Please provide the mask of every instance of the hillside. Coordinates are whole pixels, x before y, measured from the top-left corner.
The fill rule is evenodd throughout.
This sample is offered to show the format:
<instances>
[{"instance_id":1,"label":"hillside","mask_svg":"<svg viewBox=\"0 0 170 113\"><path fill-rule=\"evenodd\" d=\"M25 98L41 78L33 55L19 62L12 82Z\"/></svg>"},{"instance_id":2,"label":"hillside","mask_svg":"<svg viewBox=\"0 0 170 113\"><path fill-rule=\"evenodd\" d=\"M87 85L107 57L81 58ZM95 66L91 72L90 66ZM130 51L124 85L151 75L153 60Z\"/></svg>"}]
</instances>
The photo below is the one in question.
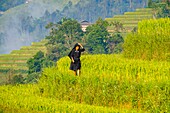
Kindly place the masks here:
<instances>
[{"instance_id":1,"label":"hillside","mask_svg":"<svg viewBox=\"0 0 170 113\"><path fill-rule=\"evenodd\" d=\"M19 49L22 46L26 46L31 44L31 42L36 42L41 40L48 34L48 30L45 29L46 24L50 22L49 21L45 22L40 21L40 17L44 17L43 16L45 13L47 11L51 13L57 10L62 10L65 6L70 0L50 0L46 1L42 0L34 0L26 4L23 4L13 8L11 8L5 12L1 17L0 15L0 53L8 53L15 49ZM78 2L78 0L72 0L72 2L73 4Z\"/></svg>"},{"instance_id":2,"label":"hillside","mask_svg":"<svg viewBox=\"0 0 170 113\"><path fill-rule=\"evenodd\" d=\"M2 110L7 111L11 108L15 111L21 111L24 109L30 112L40 111L43 112L67 112L65 111L74 112L93 112L97 112L101 111L106 112L132 112L136 113L151 112L149 111L156 112L156 111L163 112L170 112L169 104L170 80L169 76L170 63L168 62L149 61L137 60L131 60L124 58L120 55L86 55L81 57L82 63L82 72L80 77L74 77L74 75L71 71L68 72L70 61L71 60L67 57L60 59L58 63L58 67L50 68L45 69L40 80L38 84L34 84L13 86L0 86L0 104Z\"/></svg>"},{"instance_id":3,"label":"hillside","mask_svg":"<svg viewBox=\"0 0 170 113\"><path fill-rule=\"evenodd\" d=\"M115 15L122 14L127 11L133 11L137 8L142 8L147 6L147 4L146 0L138 1L132 0L131 2L129 1L123 0L121 1L109 0L102 1L94 0L47 0L49 1L42 0L34 0L26 4L23 4L8 10L0 17L0 53L10 53L13 49L18 49L22 46L30 45L32 43L30 42L35 42L39 41L45 37L47 34L48 36L48 30L44 27L50 22L55 22L59 21L63 17L73 18L79 21L86 20L91 21L89 22L94 22L100 17L104 18L108 18L113 16Z\"/></svg>"}]
</instances>

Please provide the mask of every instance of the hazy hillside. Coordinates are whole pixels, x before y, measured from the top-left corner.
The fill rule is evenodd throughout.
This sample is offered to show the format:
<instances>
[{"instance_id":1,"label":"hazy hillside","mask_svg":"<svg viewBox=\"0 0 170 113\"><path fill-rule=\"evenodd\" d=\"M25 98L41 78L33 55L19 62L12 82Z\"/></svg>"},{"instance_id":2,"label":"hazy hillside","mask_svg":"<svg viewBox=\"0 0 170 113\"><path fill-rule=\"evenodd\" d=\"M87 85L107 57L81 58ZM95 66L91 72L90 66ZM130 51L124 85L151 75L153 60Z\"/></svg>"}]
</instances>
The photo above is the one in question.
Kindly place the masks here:
<instances>
[{"instance_id":1,"label":"hazy hillside","mask_svg":"<svg viewBox=\"0 0 170 113\"><path fill-rule=\"evenodd\" d=\"M0 3L0 11L5 11L16 6L26 3L27 0L1 0Z\"/></svg>"},{"instance_id":2,"label":"hazy hillside","mask_svg":"<svg viewBox=\"0 0 170 113\"><path fill-rule=\"evenodd\" d=\"M132 0L120 0L122 1L116 0L61 0L47 0L49 1L43 0L33 0L26 4L20 5L5 12L5 14L0 17L0 53L8 53L12 50L14 49L18 49L22 46L26 45L30 45L32 41L38 41L42 39L46 36L48 32L45 28L45 25L50 22L55 22L59 21L62 17L67 17L74 18L80 21L83 20L87 20L91 22L94 22L99 17L105 18L114 16L116 14L121 14L127 11L133 11L137 8L145 7L147 3L145 2L148 0L138 0L140 1Z\"/></svg>"},{"instance_id":3,"label":"hazy hillside","mask_svg":"<svg viewBox=\"0 0 170 113\"><path fill-rule=\"evenodd\" d=\"M69 0L47 0L49 1L41 0L35 0L25 4L21 5L14 8L9 9L11 10L6 11L4 15L0 17L0 53L9 53L10 51L14 49L18 49L22 46L25 45L29 45L34 41L38 41L45 37L45 36L47 33L47 31L44 27L45 25L41 23L40 24L38 19L43 16L46 10L50 11L48 12L53 12L57 9L58 10L62 10L64 6L68 3ZM72 0L74 4L75 2L76 4L75 0Z\"/></svg>"}]
</instances>

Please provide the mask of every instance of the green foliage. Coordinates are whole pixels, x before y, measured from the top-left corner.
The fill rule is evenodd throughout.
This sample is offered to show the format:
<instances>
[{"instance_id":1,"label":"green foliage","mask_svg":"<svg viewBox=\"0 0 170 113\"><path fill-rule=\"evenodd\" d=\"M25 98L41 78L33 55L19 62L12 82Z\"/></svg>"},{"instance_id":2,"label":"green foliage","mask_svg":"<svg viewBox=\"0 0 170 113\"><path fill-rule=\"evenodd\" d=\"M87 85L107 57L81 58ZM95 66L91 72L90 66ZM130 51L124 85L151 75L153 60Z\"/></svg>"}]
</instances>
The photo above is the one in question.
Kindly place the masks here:
<instances>
[{"instance_id":1,"label":"green foliage","mask_svg":"<svg viewBox=\"0 0 170 113\"><path fill-rule=\"evenodd\" d=\"M36 52L38 53L32 57L34 58L30 58L27 62L29 70L28 69L28 74L31 74L37 72L41 72L43 67L43 63L45 59L44 53L42 51L38 51L40 52Z\"/></svg>"},{"instance_id":2,"label":"green foliage","mask_svg":"<svg viewBox=\"0 0 170 113\"><path fill-rule=\"evenodd\" d=\"M109 50L108 53L121 53L123 49L122 47L124 40L122 36L120 35L122 34L117 33L112 36L107 40L108 46L109 49L107 50Z\"/></svg>"},{"instance_id":3,"label":"green foliage","mask_svg":"<svg viewBox=\"0 0 170 113\"><path fill-rule=\"evenodd\" d=\"M16 75L12 78L11 83L12 84L24 84L24 77L21 75Z\"/></svg>"},{"instance_id":4,"label":"green foliage","mask_svg":"<svg viewBox=\"0 0 170 113\"><path fill-rule=\"evenodd\" d=\"M81 40L83 33L83 31L82 31L80 23L77 23L79 22L73 19L68 19L64 18L56 24L50 23L49 24L46 28L51 28L50 36L47 37L48 41L49 40L48 44L56 44L60 43L64 44L67 48L71 48L74 42L79 41L77 40Z\"/></svg>"},{"instance_id":5,"label":"green foliage","mask_svg":"<svg viewBox=\"0 0 170 113\"><path fill-rule=\"evenodd\" d=\"M162 4L158 4L158 7L160 7L157 14L157 17L160 18L170 17L170 7L169 9L168 4L164 4L166 3Z\"/></svg>"},{"instance_id":6,"label":"green foliage","mask_svg":"<svg viewBox=\"0 0 170 113\"><path fill-rule=\"evenodd\" d=\"M88 26L85 33L83 33L80 25L76 20L64 18L56 24L50 23L46 26L46 28L51 29L50 34L50 35L46 37L48 39L48 43L46 45L47 49L47 53L46 57L47 61L50 61L54 63L60 58L64 56L67 56L69 52L76 42L82 42L85 47L87 52L90 53L94 54L111 53L116 52L114 53L119 53L122 51L121 46L123 42L123 39L121 35L119 34L111 37L107 30L108 25L109 25L107 21L105 21L100 18L97 20L95 24ZM111 46L115 45L114 46L114 47ZM115 49L115 50L112 49L116 48Z\"/></svg>"},{"instance_id":7,"label":"green foliage","mask_svg":"<svg viewBox=\"0 0 170 113\"><path fill-rule=\"evenodd\" d=\"M152 8L153 2L152 0L148 0L148 7L151 8Z\"/></svg>"},{"instance_id":8,"label":"green foliage","mask_svg":"<svg viewBox=\"0 0 170 113\"><path fill-rule=\"evenodd\" d=\"M50 35L46 37L48 39L48 43L46 45L47 49L47 53L46 58L48 62L49 60L52 64L52 65L60 58L64 56L68 55L69 52L73 46L76 42L81 42L82 36L83 36L83 32L81 28L81 26L76 20L72 19L63 18L62 20L55 24L51 23L49 23L46 27L46 28L51 29Z\"/></svg>"},{"instance_id":9,"label":"green foliage","mask_svg":"<svg viewBox=\"0 0 170 113\"><path fill-rule=\"evenodd\" d=\"M123 24L122 23L118 21L113 21L115 22L111 22L110 25L114 27L114 31L117 32L123 32L124 30Z\"/></svg>"},{"instance_id":10,"label":"green foliage","mask_svg":"<svg viewBox=\"0 0 170 113\"><path fill-rule=\"evenodd\" d=\"M96 22L96 23L88 27L87 26L86 35L86 45L88 48L88 50L90 53L97 54L107 53L107 43L106 41L109 36L109 34L107 30L108 22L103 20L100 17Z\"/></svg>"},{"instance_id":11,"label":"green foliage","mask_svg":"<svg viewBox=\"0 0 170 113\"><path fill-rule=\"evenodd\" d=\"M144 20L138 24L138 29L137 33L132 33L127 36L125 40L124 47L124 56L130 58L135 58L151 60L153 59L160 60L167 60L168 58L168 54L170 50L169 41L170 43L170 31L169 33L170 25L170 19L168 18L164 18L166 19L150 20Z\"/></svg>"},{"instance_id":12,"label":"green foliage","mask_svg":"<svg viewBox=\"0 0 170 113\"><path fill-rule=\"evenodd\" d=\"M169 6L170 2L169 0L161 1L157 0L155 1L149 0L148 5L149 8L153 8L153 13L156 19L157 18L161 18L170 17L170 10Z\"/></svg>"}]
</instances>

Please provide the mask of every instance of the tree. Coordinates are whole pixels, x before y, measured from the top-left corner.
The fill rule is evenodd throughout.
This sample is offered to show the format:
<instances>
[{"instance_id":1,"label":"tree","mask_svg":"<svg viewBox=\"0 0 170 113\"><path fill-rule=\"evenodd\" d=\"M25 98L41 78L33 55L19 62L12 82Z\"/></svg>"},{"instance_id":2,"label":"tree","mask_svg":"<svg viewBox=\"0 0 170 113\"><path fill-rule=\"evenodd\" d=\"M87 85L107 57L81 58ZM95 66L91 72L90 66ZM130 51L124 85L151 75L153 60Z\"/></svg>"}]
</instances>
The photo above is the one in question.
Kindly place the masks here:
<instances>
[{"instance_id":1,"label":"tree","mask_svg":"<svg viewBox=\"0 0 170 113\"><path fill-rule=\"evenodd\" d=\"M169 0L164 0L154 1L154 2L151 0L149 0L148 5L148 7L153 9L153 12L154 18L161 18L170 17L170 10L169 6L170 2Z\"/></svg>"},{"instance_id":2,"label":"tree","mask_svg":"<svg viewBox=\"0 0 170 113\"><path fill-rule=\"evenodd\" d=\"M67 55L73 46L76 42L81 42L82 40L83 35L83 31L82 31L80 23L79 23L76 21L77 20L64 18L55 24L54 23L50 23L45 27L48 29L50 29L50 35L45 38L48 39L48 43L46 45L47 49L47 53L46 58L49 63L50 60L51 64L55 65L55 62L60 58Z\"/></svg>"},{"instance_id":3,"label":"tree","mask_svg":"<svg viewBox=\"0 0 170 113\"><path fill-rule=\"evenodd\" d=\"M23 76L19 74L20 75L15 75L12 79L10 83L13 84L24 84L24 77Z\"/></svg>"},{"instance_id":4,"label":"tree","mask_svg":"<svg viewBox=\"0 0 170 113\"><path fill-rule=\"evenodd\" d=\"M65 47L69 48L69 50L72 46L73 42L74 42L81 39L83 35L83 31L82 31L80 23L79 24L76 20L63 18L63 19L56 24L50 23L51 24L47 26L48 29L51 28L51 31L50 36L47 37L48 40L49 38L49 43L47 44L54 44L61 43L65 45Z\"/></svg>"},{"instance_id":5,"label":"tree","mask_svg":"<svg viewBox=\"0 0 170 113\"><path fill-rule=\"evenodd\" d=\"M43 62L45 61L45 57L43 52L42 51L38 51L40 52L36 52L38 53L32 57L34 58L31 58L27 61L28 69L29 67L28 74L36 73L37 72L41 72L43 67Z\"/></svg>"},{"instance_id":6,"label":"tree","mask_svg":"<svg viewBox=\"0 0 170 113\"><path fill-rule=\"evenodd\" d=\"M123 49L122 46L124 42L124 40L122 36L120 35L122 34L116 33L112 36L110 36L110 39L109 37L107 41L108 45L108 53L118 53L122 52Z\"/></svg>"},{"instance_id":7,"label":"tree","mask_svg":"<svg viewBox=\"0 0 170 113\"><path fill-rule=\"evenodd\" d=\"M124 30L124 28L122 23L118 21L113 21L115 22L111 22L110 25L114 27L114 31L118 33L119 32L125 31Z\"/></svg>"},{"instance_id":8,"label":"tree","mask_svg":"<svg viewBox=\"0 0 170 113\"><path fill-rule=\"evenodd\" d=\"M153 2L152 0L148 0L148 7L151 8L152 8Z\"/></svg>"},{"instance_id":9,"label":"tree","mask_svg":"<svg viewBox=\"0 0 170 113\"><path fill-rule=\"evenodd\" d=\"M109 34L107 30L107 26L109 25L107 21L105 21L100 18L96 21L96 23L88 27L87 26L86 35L86 46L88 47L88 51L91 53L98 54L107 53L107 43L106 41L109 36Z\"/></svg>"}]
</instances>

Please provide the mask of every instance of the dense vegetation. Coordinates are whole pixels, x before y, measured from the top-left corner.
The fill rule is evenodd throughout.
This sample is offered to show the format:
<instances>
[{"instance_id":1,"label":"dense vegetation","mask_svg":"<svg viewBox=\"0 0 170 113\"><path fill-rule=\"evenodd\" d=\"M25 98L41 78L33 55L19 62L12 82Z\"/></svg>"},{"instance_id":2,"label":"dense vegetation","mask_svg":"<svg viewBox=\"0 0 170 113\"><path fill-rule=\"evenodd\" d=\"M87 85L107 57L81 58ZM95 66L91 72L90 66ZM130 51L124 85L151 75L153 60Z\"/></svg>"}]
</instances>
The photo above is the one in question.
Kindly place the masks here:
<instances>
[{"instance_id":1,"label":"dense vegetation","mask_svg":"<svg viewBox=\"0 0 170 113\"><path fill-rule=\"evenodd\" d=\"M168 0L149 0L148 2L148 6L149 8L153 8L154 17L157 18L161 18L164 17L162 18L169 17L170 17L170 1Z\"/></svg>"},{"instance_id":2,"label":"dense vegetation","mask_svg":"<svg viewBox=\"0 0 170 113\"><path fill-rule=\"evenodd\" d=\"M132 33L127 36L124 45L124 53L125 57L132 58L137 58L149 60L155 59L158 60L170 60L170 52L170 36L170 19L168 18L164 19L152 20L144 20L138 24L138 30L136 33Z\"/></svg>"}]
</instances>

